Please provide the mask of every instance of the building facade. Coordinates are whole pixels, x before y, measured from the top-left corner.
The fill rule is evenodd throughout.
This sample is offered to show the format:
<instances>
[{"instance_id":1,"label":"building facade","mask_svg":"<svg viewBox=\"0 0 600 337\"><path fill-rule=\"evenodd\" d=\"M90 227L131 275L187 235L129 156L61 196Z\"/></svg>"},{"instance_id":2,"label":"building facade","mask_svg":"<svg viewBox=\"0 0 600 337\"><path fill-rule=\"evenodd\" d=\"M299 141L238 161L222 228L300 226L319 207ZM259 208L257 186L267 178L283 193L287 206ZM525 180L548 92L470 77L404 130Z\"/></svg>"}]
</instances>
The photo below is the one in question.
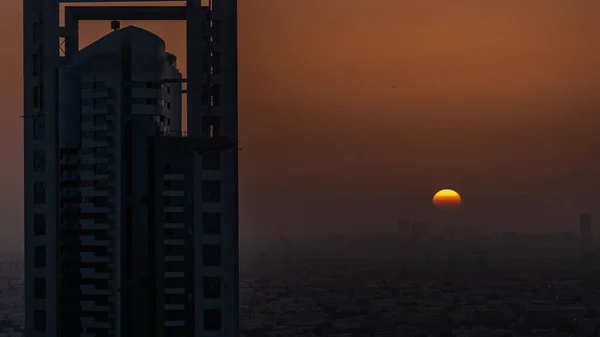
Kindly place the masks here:
<instances>
[{"instance_id":1,"label":"building facade","mask_svg":"<svg viewBox=\"0 0 600 337\"><path fill-rule=\"evenodd\" d=\"M121 329L139 332L149 328L140 322L147 321L150 308L147 302L150 282L146 282L149 266L155 262L149 256L150 248L147 205L144 201L148 194L147 140L152 136L168 134L172 116L181 115L181 111L171 110L171 99L181 95L178 85L164 83L164 79L177 73L170 61L174 57L166 55L164 43L158 36L139 28L129 27L110 34L75 54L70 66L59 69L59 187L59 199L60 205L58 241L58 303L61 335L87 334L109 335L116 322L111 316L120 311L122 319ZM151 336L153 332L149 331L145 335Z\"/></svg>"},{"instance_id":2,"label":"building facade","mask_svg":"<svg viewBox=\"0 0 600 337\"><path fill-rule=\"evenodd\" d=\"M220 335L229 317L224 313L221 301L228 298L238 286L237 282L232 282L223 276L223 262L222 235L225 230L222 225L222 216L218 204L222 197L218 179L218 171L221 163L217 160L211 161L202 159L208 157L217 158L214 154L233 145L229 140L222 138L163 137L158 135L149 142L148 156L150 172L148 185L154 198L150 203L150 227L154 228L157 256L165 256L155 264L157 279L164 275L163 284L155 288L164 290L164 294L158 294L158 299L165 304L156 307L165 310L158 314L165 319L165 336L194 335L194 328L208 335ZM197 203L203 203L202 211L197 213ZM201 227L194 225L199 222L203 223ZM194 306L188 305L197 302Z\"/></svg>"}]
</instances>

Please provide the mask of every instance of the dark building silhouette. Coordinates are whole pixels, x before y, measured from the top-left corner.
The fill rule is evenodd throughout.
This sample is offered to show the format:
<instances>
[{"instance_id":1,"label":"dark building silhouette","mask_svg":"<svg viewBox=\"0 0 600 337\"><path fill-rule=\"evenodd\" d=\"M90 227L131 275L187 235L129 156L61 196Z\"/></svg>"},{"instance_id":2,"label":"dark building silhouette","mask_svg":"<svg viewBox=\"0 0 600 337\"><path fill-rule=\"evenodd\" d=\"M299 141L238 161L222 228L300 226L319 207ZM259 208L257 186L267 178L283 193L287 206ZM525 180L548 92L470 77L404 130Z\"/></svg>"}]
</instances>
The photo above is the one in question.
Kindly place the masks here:
<instances>
[{"instance_id":1,"label":"dark building silhouette","mask_svg":"<svg viewBox=\"0 0 600 337\"><path fill-rule=\"evenodd\" d=\"M591 214L586 212L587 213L582 213L580 216L580 235L581 243L585 245L589 245L593 242L592 229L592 219Z\"/></svg>"},{"instance_id":2,"label":"dark building silhouette","mask_svg":"<svg viewBox=\"0 0 600 337\"><path fill-rule=\"evenodd\" d=\"M405 236L408 235L410 235L411 229L411 223L409 219L403 219L398 221L398 233Z\"/></svg>"},{"instance_id":3,"label":"dark building silhouette","mask_svg":"<svg viewBox=\"0 0 600 337\"><path fill-rule=\"evenodd\" d=\"M414 222L410 223L410 236L415 239L424 239L428 234L428 223L419 221L420 222Z\"/></svg>"},{"instance_id":4,"label":"dark building silhouette","mask_svg":"<svg viewBox=\"0 0 600 337\"><path fill-rule=\"evenodd\" d=\"M59 10L57 2L25 0L23 7L24 69L25 283L25 335L32 337L104 336L108 337L217 336L239 336L237 132L237 0L212 0L208 6L199 1L188 1L185 5L139 6L66 6ZM186 22L187 48L187 78L183 78L177 69L177 57L166 52L165 42L153 33L132 26L121 29L118 20L180 20ZM112 32L85 48L79 49L79 22L86 20L111 21ZM187 130L181 124L181 106L185 97L189 113Z\"/></svg>"}]
</instances>

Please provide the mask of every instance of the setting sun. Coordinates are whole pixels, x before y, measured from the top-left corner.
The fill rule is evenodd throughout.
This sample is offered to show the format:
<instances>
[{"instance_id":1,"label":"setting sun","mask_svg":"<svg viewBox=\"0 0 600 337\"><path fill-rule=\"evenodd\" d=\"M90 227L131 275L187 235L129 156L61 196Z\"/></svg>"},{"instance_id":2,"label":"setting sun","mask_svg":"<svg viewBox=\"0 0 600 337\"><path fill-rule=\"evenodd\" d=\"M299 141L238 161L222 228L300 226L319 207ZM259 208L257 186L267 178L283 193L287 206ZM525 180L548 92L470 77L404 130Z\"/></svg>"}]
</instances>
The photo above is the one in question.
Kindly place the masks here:
<instances>
[{"instance_id":1,"label":"setting sun","mask_svg":"<svg viewBox=\"0 0 600 337\"><path fill-rule=\"evenodd\" d=\"M443 210L451 210L459 208L461 206L462 200L460 194L455 191L451 189L442 189L436 193L433 197L433 203L438 209Z\"/></svg>"}]
</instances>

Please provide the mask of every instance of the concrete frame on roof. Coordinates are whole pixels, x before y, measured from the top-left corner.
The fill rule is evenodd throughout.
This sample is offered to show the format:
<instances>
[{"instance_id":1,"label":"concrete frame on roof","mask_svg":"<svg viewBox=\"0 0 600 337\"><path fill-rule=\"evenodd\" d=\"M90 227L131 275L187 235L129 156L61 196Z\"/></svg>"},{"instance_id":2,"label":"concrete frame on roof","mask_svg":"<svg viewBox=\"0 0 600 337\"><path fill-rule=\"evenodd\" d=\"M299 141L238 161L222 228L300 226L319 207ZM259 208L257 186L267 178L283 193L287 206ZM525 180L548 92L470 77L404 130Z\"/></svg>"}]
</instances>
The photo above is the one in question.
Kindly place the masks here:
<instances>
[{"instance_id":1,"label":"concrete frame on roof","mask_svg":"<svg viewBox=\"0 0 600 337\"><path fill-rule=\"evenodd\" d=\"M62 29L61 37L65 37L65 57L69 57L79 50L79 21L100 20L125 20L148 21L158 21L171 20L186 21L186 6L150 6L146 7L138 6L102 6L98 7L86 6L67 6L65 9L65 25Z\"/></svg>"}]
</instances>

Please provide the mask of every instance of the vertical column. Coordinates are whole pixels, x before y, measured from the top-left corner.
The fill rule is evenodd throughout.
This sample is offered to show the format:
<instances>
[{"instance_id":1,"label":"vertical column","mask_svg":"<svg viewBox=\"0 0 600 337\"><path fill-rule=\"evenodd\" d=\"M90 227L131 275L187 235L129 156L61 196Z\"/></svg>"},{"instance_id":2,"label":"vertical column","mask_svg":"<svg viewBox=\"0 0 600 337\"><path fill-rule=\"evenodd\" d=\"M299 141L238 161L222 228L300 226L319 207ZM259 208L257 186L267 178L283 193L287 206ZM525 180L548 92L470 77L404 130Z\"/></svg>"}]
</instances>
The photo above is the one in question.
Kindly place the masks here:
<instances>
[{"instance_id":1,"label":"vertical column","mask_svg":"<svg viewBox=\"0 0 600 337\"><path fill-rule=\"evenodd\" d=\"M189 0L186 5L186 16L187 72L187 122L188 136L193 137L199 137L202 135L201 124L201 118L204 108L202 104L202 93L204 78L203 70L204 64L204 44L202 38L202 23L206 15L206 9L201 6L201 0Z\"/></svg>"},{"instance_id":2,"label":"vertical column","mask_svg":"<svg viewBox=\"0 0 600 337\"><path fill-rule=\"evenodd\" d=\"M43 11L44 37L42 56L43 56L43 70L44 76L42 84L43 91L42 95L45 103L44 112L46 123L46 137L44 141L46 152L46 170L45 175L47 200L46 205L48 235L46 245L47 249L47 273L48 297L46 306L47 314L47 330L46 337L57 336L59 317L57 317L58 310L58 270L57 266L59 247L58 243L59 223L59 200L58 169L59 164L58 141L58 106L57 99L59 56L59 7L58 2L50 1L44 1Z\"/></svg>"},{"instance_id":3,"label":"vertical column","mask_svg":"<svg viewBox=\"0 0 600 337\"><path fill-rule=\"evenodd\" d=\"M26 334L30 336L57 336L57 242L58 220L57 119L57 102L56 98L58 57L59 53L58 6L57 2L36 0L25 0L23 5L24 61L24 183L25 192L24 209L25 240Z\"/></svg>"},{"instance_id":4,"label":"vertical column","mask_svg":"<svg viewBox=\"0 0 600 337\"><path fill-rule=\"evenodd\" d=\"M237 154L237 0L213 0L210 7L204 9L205 15L199 13L200 1L188 1L187 26L188 54L188 132L191 137L215 138L224 137L232 140L235 147L221 151L209 151L205 148L194 165L198 179L195 188L195 217L199 225L196 229L196 241L195 304L197 316L195 336L224 336L231 337L239 335L238 227Z\"/></svg>"},{"instance_id":5,"label":"vertical column","mask_svg":"<svg viewBox=\"0 0 600 337\"><path fill-rule=\"evenodd\" d=\"M79 50L78 43L79 23L76 17L75 8L70 8L66 7L65 10L65 30L66 34L65 38L66 40L64 48L65 48L65 55L69 65L71 61L71 57Z\"/></svg>"},{"instance_id":6,"label":"vertical column","mask_svg":"<svg viewBox=\"0 0 600 337\"><path fill-rule=\"evenodd\" d=\"M213 0L210 16L212 23L213 48L210 56L211 64L210 72L213 80L211 84L212 105L214 113L204 118L216 120L215 126L218 136L230 138L233 143L233 147L220 153L220 183L221 235L221 272L223 292L221 302L221 336L233 337L239 335L239 290L238 261L239 257L238 240L238 130L237 33L237 0Z\"/></svg>"},{"instance_id":7,"label":"vertical column","mask_svg":"<svg viewBox=\"0 0 600 337\"><path fill-rule=\"evenodd\" d=\"M25 336L42 336L46 330L46 321L45 298L33 291L36 278L37 267L34 265L35 247L44 245L47 229L36 233L34 229L34 217L38 216L46 220L46 213L37 213L34 209L33 189L37 181L43 178L40 173L34 172L33 157L34 151L44 150L39 139L43 120L39 114L39 108L35 106L39 105L39 73L40 57L38 52L40 28L38 19L42 14L38 11L42 4L35 0L23 0L23 7L23 63L24 67L23 71L24 81L23 93L24 101L24 189L24 212L25 276L24 282L25 288ZM34 318L39 320L43 317L43 321L36 322ZM44 286L44 293L48 286Z\"/></svg>"},{"instance_id":8,"label":"vertical column","mask_svg":"<svg viewBox=\"0 0 600 337\"><path fill-rule=\"evenodd\" d=\"M201 0L188 0L186 4L187 66L187 129L188 137L200 137L202 133L201 125L203 109L202 103L203 67L203 52L204 46L201 38L203 21L205 9L201 5ZM193 201L194 217L194 228L193 279L194 287L192 303L188 302L194 309L186 308L188 312L193 310L194 314L192 321L186 320L186 324L194 324L190 327L186 327L186 337L199 337L204 336L202 328L203 324L201 319L202 307L202 286L199 281L203 276L202 264L201 234L202 233L201 224L198 220L203 210L203 204L201 198L201 182L202 174L199 156L195 154L194 159L194 197Z\"/></svg>"}]
</instances>

